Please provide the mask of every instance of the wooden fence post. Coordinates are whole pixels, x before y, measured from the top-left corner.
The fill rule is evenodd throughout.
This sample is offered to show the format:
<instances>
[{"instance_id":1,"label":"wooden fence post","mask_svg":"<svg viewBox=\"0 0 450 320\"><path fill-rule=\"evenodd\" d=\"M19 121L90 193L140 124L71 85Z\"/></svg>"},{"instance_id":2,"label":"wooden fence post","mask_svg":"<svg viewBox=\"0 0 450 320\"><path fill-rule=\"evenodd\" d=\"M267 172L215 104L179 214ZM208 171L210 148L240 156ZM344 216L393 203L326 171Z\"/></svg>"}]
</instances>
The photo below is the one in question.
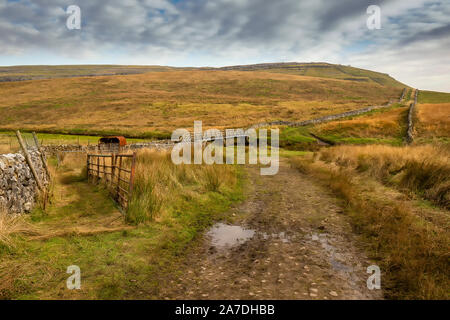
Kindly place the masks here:
<instances>
[{"instance_id":1,"label":"wooden fence post","mask_svg":"<svg viewBox=\"0 0 450 320\"><path fill-rule=\"evenodd\" d=\"M37 137L35 132L32 132L33 137L37 148L40 154L41 159L44 167L46 171L48 178L50 178L50 172L46 162L45 157L40 147L40 145Z\"/></svg>"},{"instance_id":2,"label":"wooden fence post","mask_svg":"<svg viewBox=\"0 0 450 320\"><path fill-rule=\"evenodd\" d=\"M18 140L23 152L24 152L25 158L30 168L35 179L37 185L40 191L43 191L44 189L39 177L35 169L30 156L23 140L19 130L17 130L16 133Z\"/></svg>"}]
</instances>

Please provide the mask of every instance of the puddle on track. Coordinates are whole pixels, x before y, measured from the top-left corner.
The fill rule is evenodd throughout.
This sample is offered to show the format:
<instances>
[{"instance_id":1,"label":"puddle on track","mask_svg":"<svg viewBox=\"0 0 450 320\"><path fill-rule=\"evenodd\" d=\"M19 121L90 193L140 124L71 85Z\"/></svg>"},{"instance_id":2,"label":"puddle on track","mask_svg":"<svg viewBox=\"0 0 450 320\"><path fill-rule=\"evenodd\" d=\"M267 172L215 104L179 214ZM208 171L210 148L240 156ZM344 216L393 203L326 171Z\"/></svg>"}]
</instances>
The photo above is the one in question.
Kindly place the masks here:
<instances>
[{"instance_id":1,"label":"puddle on track","mask_svg":"<svg viewBox=\"0 0 450 320\"><path fill-rule=\"evenodd\" d=\"M233 225L229 225L222 223L216 223L210 230L207 234L211 239L212 246L218 249L224 249L222 248L232 247L236 245L241 244L252 238L255 234L254 230L244 228L240 226Z\"/></svg>"}]
</instances>

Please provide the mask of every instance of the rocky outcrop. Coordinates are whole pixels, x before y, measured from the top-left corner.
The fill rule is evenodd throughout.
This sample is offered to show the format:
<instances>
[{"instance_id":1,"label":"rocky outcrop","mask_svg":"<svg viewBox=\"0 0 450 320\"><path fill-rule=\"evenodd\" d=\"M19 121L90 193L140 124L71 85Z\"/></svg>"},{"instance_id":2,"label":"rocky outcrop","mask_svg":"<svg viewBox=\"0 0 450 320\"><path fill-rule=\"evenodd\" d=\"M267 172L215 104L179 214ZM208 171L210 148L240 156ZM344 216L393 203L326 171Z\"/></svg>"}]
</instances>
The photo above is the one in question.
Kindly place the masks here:
<instances>
[{"instance_id":1,"label":"rocky outcrop","mask_svg":"<svg viewBox=\"0 0 450 320\"><path fill-rule=\"evenodd\" d=\"M4 209L9 213L22 213L31 211L34 205L38 191L37 185L30 168L22 154L18 153L16 154L8 154L0 155L0 207ZM37 173L43 185L47 186L49 182L46 172L41 159L40 153L36 150L29 150L31 159Z\"/></svg>"}]
</instances>

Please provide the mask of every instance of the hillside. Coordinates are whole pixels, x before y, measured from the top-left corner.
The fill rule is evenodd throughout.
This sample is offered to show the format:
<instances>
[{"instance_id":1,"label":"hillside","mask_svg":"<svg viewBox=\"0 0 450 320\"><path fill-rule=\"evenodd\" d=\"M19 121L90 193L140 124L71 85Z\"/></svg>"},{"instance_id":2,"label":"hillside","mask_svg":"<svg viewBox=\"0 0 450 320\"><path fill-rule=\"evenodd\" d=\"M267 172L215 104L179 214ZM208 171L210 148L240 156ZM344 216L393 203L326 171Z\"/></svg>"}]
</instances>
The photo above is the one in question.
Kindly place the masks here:
<instances>
[{"instance_id":1,"label":"hillside","mask_svg":"<svg viewBox=\"0 0 450 320\"><path fill-rule=\"evenodd\" d=\"M399 82L387 74L372 71L348 66L325 63L307 63L288 62L284 63L274 63L234 66L219 68L222 70L255 71L261 71L277 73L282 73L306 76L319 77L361 82L374 83L390 86L399 87L405 87L406 85Z\"/></svg>"},{"instance_id":2,"label":"hillside","mask_svg":"<svg viewBox=\"0 0 450 320\"><path fill-rule=\"evenodd\" d=\"M218 68L178 68L166 66L132 66L110 65L75 65L53 66L22 66L0 67L0 82L72 77L110 75L117 75L140 74L150 72L179 71L186 70L205 71L203 70L214 71L259 71L275 73L281 73L305 76L328 78L352 81L365 82L397 87L405 87L405 85L386 74L348 66L325 63L306 63L289 62L285 63L271 63L248 65L229 66Z\"/></svg>"},{"instance_id":3,"label":"hillside","mask_svg":"<svg viewBox=\"0 0 450 320\"><path fill-rule=\"evenodd\" d=\"M194 120L202 120L205 127L244 127L263 121L286 120L304 120L319 116L347 111L371 105L380 105L399 98L402 90L397 85L393 86L381 85L372 81L352 81L260 71L195 71L150 72L143 74L59 79L7 82L0 83L0 129L7 130L18 128L46 132L89 134L118 133L135 137L168 136L174 128L192 128Z\"/></svg>"}]
</instances>

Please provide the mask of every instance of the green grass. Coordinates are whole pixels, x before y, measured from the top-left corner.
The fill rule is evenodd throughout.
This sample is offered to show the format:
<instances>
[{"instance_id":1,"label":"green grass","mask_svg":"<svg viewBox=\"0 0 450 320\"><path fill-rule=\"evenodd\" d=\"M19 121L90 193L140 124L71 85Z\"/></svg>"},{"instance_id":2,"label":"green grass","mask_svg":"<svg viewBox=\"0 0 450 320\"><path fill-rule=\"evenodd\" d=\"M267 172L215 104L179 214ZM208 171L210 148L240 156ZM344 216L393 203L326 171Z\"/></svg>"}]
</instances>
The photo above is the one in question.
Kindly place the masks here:
<instances>
[{"instance_id":1,"label":"green grass","mask_svg":"<svg viewBox=\"0 0 450 320\"><path fill-rule=\"evenodd\" d=\"M366 138L360 137L344 137L337 135L324 135L319 137L326 141L333 142L331 143L338 144L363 145L374 144L379 144L396 146L400 146L403 144L403 140L400 138L378 138L364 137Z\"/></svg>"},{"instance_id":2,"label":"green grass","mask_svg":"<svg viewBox=\"0 0 450 320\"><path fill-rule=\"evenodd\" d=\"M279 135L280 143L280 147L283 148L292 150L317 148L317 140L310 135L308 131L310 127L285 127L280 130L280 137Z\"/></svg>"},{"instance_id":3,"label":"green grass","mask_svg":"<svg viewBox=\"0 0 450 320\"><path fill-rule=\"evenodd\" d=\"M279 153L280 157L290 158L293 157L304 156L309 154L312 152L308 151L292 150L280 149Z\"/></svg>"},{"instance_id":4,"label":"green grass","mask_svg":"<svg viewBox=\"0 0 450 320\"><path fill-rule=\"evenodd\" d=\"M38 131L37 135L40 145L56 145L67 144L94 145L98 144L98 142L102 135L97 136L93 135L60 134L56 133L39 133ZM14 152L20 149L18 144L15 132L11 131L0 131L0 146L7 148L11 147L10 151ZM32 135L30 132L21 130L21 134L24 139L29 145L34 146L34 140ZM128 144L146 141L150 139L134 138L127 138L127 142Z\"/></svg>"},{"instance_id":5,"label":"green grass","mask_svg":"<svg viewBox=\"0 0 450 320\"><path fill-rule=\"evenodd\" d=\"M26 263L34 261L39 263L27 274L22 277L22 283L28 283L26 287L15 287L19 291L10 293L10 298L25 299L33 299L40 298L40 292L44 291L48 297L56 298L60 296L66 298L71 297L71 293L63 287L68 276L65 272L67 266L74 264L81 268L82 276L82 297L90 299L113 299L136 298L150 299L158 297L159 282L167 273L169 269L176 269L176 262L199 233L211 224L213 220L226 210L234 200L240 199L239 192L233 194L223 195L215 193L206 195L198 201L178 203L170 215L166 220L148 225L141 226L134 230L86 237L78 237L56 238L43 242L30 242L22 241L19 247L23 250L21 255L18 251L13 253L17 260ZM50 279L41 279L44 272L53 274Z\"/></svg>"},{"instance_id":6,"label":"green grass","mask_svg":"<svg viewBox=\"0 0 450 320\"><path fill-rule=\"evenodd\" d=\"M450 93L441 92L429 91L419 91L418 98L418 103L450 103Z\"/></svg>"},{"instance_id":7,"label":"green grass","mask_svg":"<svg viewBox=\"0 0 450 320\"><path fill-rule=\"evenodd\" d=\"M98 144L98 139L104 136L115 135L121 135L126 137L128 142L142 142L151 139L171 139L171 134L167 132L150 131L150 132L134 134L128 131L124 132L120 130L94 130L79 128L80 129L75 128L73 129L47 129L43 130L41 129L31 130L33 129L20 130L24 138L32 139L31 132L36 131L39 141L49 142L50 144L63 142L64 143L74 143L87 144L87 143L94 144ZM4 130L0 129L0 136L10 136L15 137L15 131L9 130Z\"/></svg>"}]
</instances>

